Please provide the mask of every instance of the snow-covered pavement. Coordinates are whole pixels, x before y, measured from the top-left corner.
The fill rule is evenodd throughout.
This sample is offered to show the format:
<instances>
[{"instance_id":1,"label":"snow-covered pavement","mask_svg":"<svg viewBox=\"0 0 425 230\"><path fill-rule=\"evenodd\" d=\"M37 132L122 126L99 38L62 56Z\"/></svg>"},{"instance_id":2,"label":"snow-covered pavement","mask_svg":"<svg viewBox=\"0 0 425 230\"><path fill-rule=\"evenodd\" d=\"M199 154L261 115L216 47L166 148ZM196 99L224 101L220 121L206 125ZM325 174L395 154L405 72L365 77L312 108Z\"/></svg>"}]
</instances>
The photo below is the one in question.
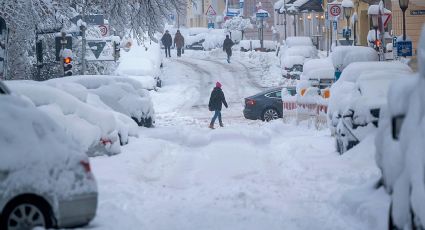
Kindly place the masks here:
<instances>
[{"instance_id":1,"label":"snow-covered pavement","mask_svg":"<svg viewBox=\"0 0 425 230\"><path fill-rule=\"evenodd\" d=\"M364 145L359 145L355 154L340 156L335 152L333 139L328 130L318 131L303 126L285 125L280 120L269 123L245 120L242 113L244 97L257 93L265 86L272 86L279 82L280 76L259 77L263 71L275 72L263 68L249 55L236 53L231 64L225 63L224 55L212 51L207 56L205 52L186 52L184 58L165 60L162 78L165 85L157 92L151 92L157 115L157 126L152 129L140 128L139 137L130 139L130 144L124 147L121 154L111 157L98 157L91 160L99 188L99 204L97 216L88 229L232 229L369 229L371 221L359 220L344 200L347 192L368 182L373 178L378 178L378 169L374 166L373 151L367 148L373 144L372 137L366 140ZM224 128L213 130L206 128L212 113L207 110L208 99L215 81L221 81L230 108L223 111Z\"/></svg>"}]
</instances>

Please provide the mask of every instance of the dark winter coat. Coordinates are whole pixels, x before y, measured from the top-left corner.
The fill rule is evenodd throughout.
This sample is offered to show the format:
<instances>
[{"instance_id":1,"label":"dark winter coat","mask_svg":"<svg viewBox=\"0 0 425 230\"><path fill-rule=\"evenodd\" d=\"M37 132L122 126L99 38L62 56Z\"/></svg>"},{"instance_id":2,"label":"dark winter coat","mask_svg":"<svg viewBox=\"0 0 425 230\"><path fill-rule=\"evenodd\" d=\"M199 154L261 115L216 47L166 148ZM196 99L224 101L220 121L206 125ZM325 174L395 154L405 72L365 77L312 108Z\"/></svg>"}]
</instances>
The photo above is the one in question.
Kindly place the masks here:
<instances>
[{"instance_id":1,"label":"dark winter coat","mask_svg":"<svg viewBox=\"0 0 425 230\"><path fill-rule=\"evenodd\" d=\"M182 48L184 45L184 37L180 34L182 33L176 33L174 40L174 43L177 48Z\"/></svg>"},{"instance_id":2,"label":"dark winter coat","mask_svg":"<svg viewBox=\"0 0 425 230\"><path fill-rule=\"evenodd\" d=\"M165 33L161 39L162 44L166 47L171 47L172 45L172 38L170 34L169 33Z\"/></svg>"},{"instance_id":3,"label":"dark winter coat","mask_svg":"<svg viewBox=\"0 0 425 230\"><path fill-rule=\"evenodd\" d=\"M223 51L227 51L226 52L230 57L232 53L232 49L231 49L234 44L234 43L230 38L226 38L223 43Z\"/></svg>"},{"instance_id":4,"label":"dark winter coat","mask_svg":"<svg viewBox=\"0 0 425 230\"><path fill-rule=\"evenodd\" d=\"M209 110L212 111L221 110L222 108L222 104L224 104L227 109L228 106L224 94L221 88L217 87L215 87L212 92L211 95L209 102Z\"/></svg>"}]
</instances>

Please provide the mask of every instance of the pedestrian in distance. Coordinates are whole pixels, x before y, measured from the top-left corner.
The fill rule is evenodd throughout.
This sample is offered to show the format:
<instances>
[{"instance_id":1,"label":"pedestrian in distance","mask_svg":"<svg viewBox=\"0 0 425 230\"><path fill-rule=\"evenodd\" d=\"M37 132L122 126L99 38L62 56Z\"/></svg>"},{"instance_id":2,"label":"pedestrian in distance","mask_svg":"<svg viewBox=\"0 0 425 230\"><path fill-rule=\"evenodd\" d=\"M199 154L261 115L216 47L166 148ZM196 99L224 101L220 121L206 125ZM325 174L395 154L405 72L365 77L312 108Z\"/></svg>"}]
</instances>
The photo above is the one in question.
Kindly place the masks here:
<instances>
[{"instance_id":1,"label":"pedestrian in distance","mask_svg":"<svg viewBox=\"0 0 425 230\"><path fill-rule=\"evenodd\" d=\"M171 57L170 53L170 49L172 45L172 39L171 35L170 35L168 30L166 30L164 35L162 36L161 41L165 48L166 57Z\"/></svg>"},{"instance_id":2,"label":"pedestrian in distance","mask_svg":"<svg viewBox=\"0 0 425 230\"><path fill-rule=\"evenodd\" d=\"M178 29L177 31L174 38L174 42L175 46L177 49L177 56L180 57L181 57L182 51L183 46L184 48L184 38Z\"/></svg>"},{"instance_id":3,"label":"pedestrian in distance","mask_svg":"<svg viewBox=\"0 0 425 230\"><path fill-rule=\"evenodd\" d=\"M224 50L227 54L227 62L230 63L230 58L232 55L232 47L234 44L234 42L230 39L229 35L226 35L226 38L223 43L223 52Z\"/></svg>"},{"instance_id":4,"label":"pedestrian in distance","mask_svg":"<svg viewBox=\"0 0 425 230\"><path fill-rule=\"evenodd\" d=\"M220 82L217 82L215 87L211 93L210 99L209 102L209 109L210 111L214 111L214 114L210 123L209 128L214 129L214 125L217 118L218 118L220 127L224 127L223 125L221 113L223 103L225 107L228 108L228 104L227 103L223 92L221 88L222 86Z\"/></svg>"}]
</instances>

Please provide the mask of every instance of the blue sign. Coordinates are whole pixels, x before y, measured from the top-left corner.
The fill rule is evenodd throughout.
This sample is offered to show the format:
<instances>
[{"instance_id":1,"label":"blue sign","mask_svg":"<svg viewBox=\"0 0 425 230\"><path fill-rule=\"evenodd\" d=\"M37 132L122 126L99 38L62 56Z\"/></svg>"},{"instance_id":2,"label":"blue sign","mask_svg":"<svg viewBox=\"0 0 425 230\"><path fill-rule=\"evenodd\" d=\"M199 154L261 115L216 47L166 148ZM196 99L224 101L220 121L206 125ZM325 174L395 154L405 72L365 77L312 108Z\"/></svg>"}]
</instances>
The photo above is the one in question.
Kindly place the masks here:
<instances>
[{"instance_id":1,"label":"blue sign","mask_svg":"<svg viewBox=\"0 0 425 230\"><path fill-rule=\"evenodd\" d=\"M394 36L393 39L393 47L396 47L397 45L397 37Z\"/></svg>"},{"instance_id":2,"label":"blue sign","mask_svg":"<svg viewBox=\"0 0 425 230\"><path fill-rule=\"evenodd\" d=\"M208 28L210 29L214 29L215 25L215 24L210 22L209 24L208 22Z\"/></svg>"},{"instance_id":3,"label":"blue sign","mask_svg":"<svg viewBox=\"0 0 425 230\"><path fill-rule=\"evenodd\" d=\"M413 52L412 51L412 42L410 41L398 41L397 44L397 55L400 56L406 57L407 56L412 56Z\"/></svg>"},{"instance_id":4,"label":"blue sign","mask_svg":"<svg viewBox=\"0 0 425 230\"><path fill-rule=\"evenodd\" d=\"M336 30L337 30L337 21L333 21L333 29Z\"/></svg>"},{"instance_id":5,"label":"blue sign","mask_svg":"<svg viewBox=\"0 0 425 230\"><path fill-rule=\"evenodd\" d=\"M344 27L343 31L343 35L346 39L347 37L350 38L351 36L351 29L345 29Z\"/></svg>"},{"instance_id":6,"label":"blue sign","mask_svg":"<svg viewBox=\"0 0 425 230\"><path fill-rule=\"evenodd\" d=\"M268 18L269 16L270 15L266 12L259 12L261 13L256 13L256 17L259 18Z\"/></svg>"}]
</instances>

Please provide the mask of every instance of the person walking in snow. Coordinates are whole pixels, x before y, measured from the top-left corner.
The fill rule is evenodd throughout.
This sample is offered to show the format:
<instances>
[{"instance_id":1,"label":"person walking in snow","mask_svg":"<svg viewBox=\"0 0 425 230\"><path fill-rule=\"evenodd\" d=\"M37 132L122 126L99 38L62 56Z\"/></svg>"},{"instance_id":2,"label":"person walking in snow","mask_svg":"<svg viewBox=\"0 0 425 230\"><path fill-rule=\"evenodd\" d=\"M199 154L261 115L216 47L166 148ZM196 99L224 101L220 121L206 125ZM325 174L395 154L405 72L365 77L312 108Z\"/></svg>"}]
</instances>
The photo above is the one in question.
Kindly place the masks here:
<instances>
[{"instance_id":1,"label":"person walking in snow","mask_svg":"<svg viewBox=\"0 0 425 230\"><path fill-rule=\"evenodd\" d=\"M184 45L184 38L178 29L177 31L174 38L174 43L177 49L177 56L180 57L181 57L182 51L182 49Z\"/></svg>"},{"instance_id":2,"label":"person walking in snow","mask_svg":"<svg viewBox=\"0 0 425 230\"><path fill-rule=\"evenodd\" d=\"M217 82L215 87L211 93L210 99L209 102L209 110L214 112L209 128L214 129L215 120L218 118L220 127L223 127L223 125L221 113L223 103L225 107L228 108L228 104L227 103L223 92L221 88L221 86L222 86L220 82Z\"/></svg>"},{"instance_id":3,"label":"person walking in snow","mask_svg":"<svg viewBox=\"0 0 425 230\"><path fill-rule=\"evenodd\" d=\"M161 41L165 48L166 57L171 57L170 52L170 48L172 45L172 39L171 35L170 35L168 30L166 30L164 35L162 36Z\"/></svg>"},{"instance_id":4,"label":"person walking in snow","mask_svg":"<svg viewBox=\"0 0 425 230\"><path fill-rule=\"evenodd\" d=\"M227 54L227 62L230 63L230 58L232 55L232 47L234 44L234 43L229 37L229 35L226 35L226 38L223 43L223 52L224 50Z\"/></svg>"}]
</instances>

